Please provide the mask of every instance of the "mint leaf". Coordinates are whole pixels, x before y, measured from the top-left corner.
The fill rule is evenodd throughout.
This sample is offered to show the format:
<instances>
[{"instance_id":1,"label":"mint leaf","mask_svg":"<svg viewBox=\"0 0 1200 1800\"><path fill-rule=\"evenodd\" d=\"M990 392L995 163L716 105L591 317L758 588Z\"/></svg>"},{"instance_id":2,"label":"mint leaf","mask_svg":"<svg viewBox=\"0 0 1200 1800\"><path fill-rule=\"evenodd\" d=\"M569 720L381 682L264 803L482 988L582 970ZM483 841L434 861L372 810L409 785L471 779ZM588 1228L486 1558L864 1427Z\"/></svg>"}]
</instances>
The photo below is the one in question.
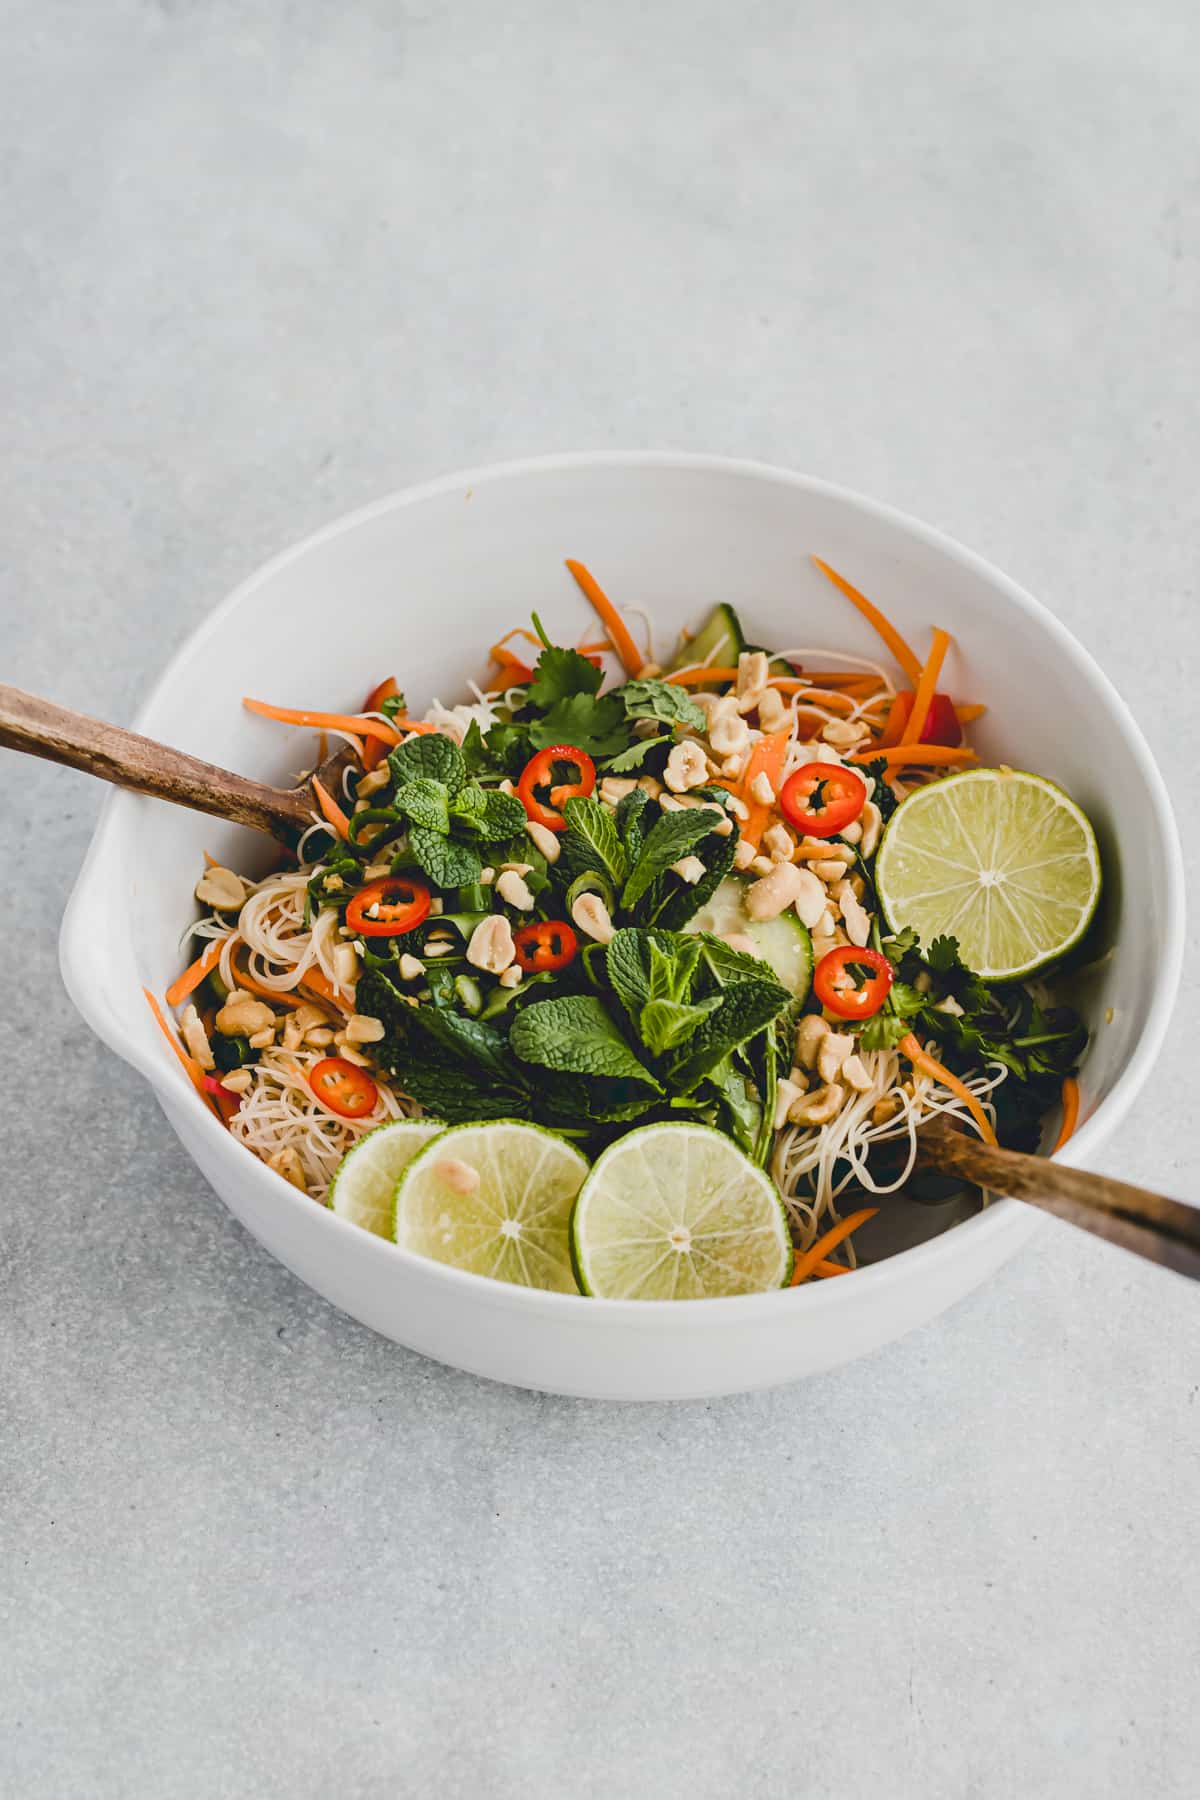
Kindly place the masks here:
<instances>
[{"instance_id":1,"label":"mint leaf","mask_svg":"<svg viewBox=\"0 0 1200 1800\"><path fill-rule=\"evenodd\" d=\"M651 1002L662 1000L684 1003L691 998L696 971L700 960L702 947L695 937L679 937L671 940L645 933L648 962L649 996Z\"/></svg>"},{"instance_id":2,"label":"mint leaf","mask_svg":"<svg viewBox=\"0 0 1200 1800\"><path fill-rule=\"evenodd\" d=\"M426 778L443 783L451 796L457 793L467 779L466 761L461 750L451 739L438 732L410 738L390 752L388 760L395 781L400 784L419 778Z\"/></svg>"},{"instance_id":3,"label":"mint leaf","mask_svg":"<svg viewBox=\"0 0 1200 1800\"><path fill-rule=\"evenodd\" d=\"M521 1060L553 1069L640 1082L661 1093L660 1084L635 1056L599 997L575 995L537 1003L524 1009L513 1021L510 1037L511 1049Z\"/></svg>"},{"instance_id":4,"label":"mint leaf","mask_svg":"<svg viewBox=\"0 0 1200 1800\"><path fill-rule=\"evenodd\" d=\"M663 814L646 837L621 897L621 906L630 910L647 893L655 879L685 855L720 822L721 814L712 808L697 808Z\"/></svg>"},{"instance_id":5,"label":"mint leaf","mask_svg":"<svg viewBox=\"0 0 1200 1800\"><path fill-rule=\"evenodd\" d=\"M543 650L535 666L534 679L528 690L528 700L533 705L547 710L558 702L578 695L595 696L603 680L603 671L576 650L552 646Z\"/></svg>"},{"instance_id":6,"label":"mint leaf","mask_svg":"<svg viewBox=\"0 0 1200 1800\"><path fill-rule=\"evenodd\" d=\"M426 827L414 826L410 834L410 849L415 860L434 884L443 890L477 883L483 867L479 854L471 846L454 840Z\"/></svg>"},{"instance_id":7,"label":"mint leaf","mask_svg":"<svg viewBox=\"0 0 1200 1800\"><path fill-rule=\"evenodd\" d=\"M392 803L396 811L405 814L414 824L445 835L449 828L449 811L446 788L441 782L425 777L416 777L401 784L397 789Z\"/></svg>"},{"instance_id":8,"label":"mint leaf","mask_svg":"<svg viewBox=\"0 0 1200 1800\"><path fill-rule=\"evenodd\" d=\"M625 748L630 738L621 704L613 694L595 698L585 693L578 693L558 701L543 717L529 725L529 741L537 749L569 744L595 758L609 756Z\"/></svg>"},{"instance_id":9,"label":"mint leaf","mask_svg":"<svg viewBox=\"0 0 1200 1800\"><path fill-rule=\"evenodd\" d=\"M563 814L568 826L561 839L561 852L571 873L595 872L604 876L617 888L627 873L625 854L620 842L613 816L603 804L589 797L575 796L565 802Z\"/></svg>"},{"instance_id":10,"label":"mint leaf","mask_svg":"<svg viewBox=\"0 0 1200 1800\"><path fill-rule=\"evenodd\" d=\"M720 939L708 933L695 933L695 940L702 945L705 961L722 986L745 980L772 980L774 975L771 966L763 960L732 948Z\"/></svg>"},{"instance_id":11,"label":"mint leaf","mask_svg":"<svg viewBox=\"0 0 1200 1800\"><path fill-rule=\"evenodd\" d=\"M682 883L654 913L655 924L674 931L681 931L710 898L732 867L738 839L736 831L727 837L712 839L704 851L706 874L694 885Z\"/></svg>"},{"instance_id":12,"label":"mint leaf","mask_svg":"<svg viewBox=\"0 0 1200 1800\"><path fill-rule=\"evenodd\" d=\"M450 801L449 812L455 818L472 827L477 826L485 811L487 797L484 789L477 783L468 779Z\"/></svg>"},{"instance_id":13,"label":"mint leaf","mask_svg":"<svg viewBox=\"0 0 1200 1800\"><path fill-rule=\"evenodd\" d=\"M644 816L651 797L644 789L636 788L618 802L615 820L617 832L624 848L628 865L631 869L640 855L645 836Z\"/></svg>"},{"instance_id":14,"label":"mint leaf","mask_svg":"<svg viewBox=\"0 0 1200 1800\"><path fill-rule=\"evenodd\" d=\"M683 725L700 732L707 729L707 717L704 711L682 686L657 679L632 679L614 692L623 705L629 719L648 718L659 720L670 725Z\"/></svg>"},{"instance_id":15,"label":"mint leaf","mask_svg":"<svg viewBox=\"0 0 1200 1800\"><path fill-rule=\"evenodd\" d=\"M714 995L699 1003L689 1004L667 999L653 999L642 1010L639 1025L641 1037L652 1055L657 1056L691 1038L705 1021L722 1003L721 995Z\"/></svg>"},{"instance_id":16,"label":"mint leaf","mask_svg":"<svg viewBox=\"0 0 1200 1800\"><path fill-rule=\"evenodd\" d=\"M523 805L516 797L507 795L497 790L487 790L483 810L478 826L479 835L486 844L504 842L524 832L527 816Z\"/></svg>"},{"instance_id":17,"label":"mint leaf","mask_svg":"<svg viewBox=\"0 0 1200 1800\"><path fill-rule=\"evenodd\" d=\"M720 1065L728 1054L746 1044L792 1004L792 995L775 981L743 981L724 990L718 1007L695 1034L686 1051L669 1069L668 1079L672 1088L689 1091Z\"/></svg>"},{"instance_id":18,"label":"mint leaf","mask_svg":"<svg viewBox=\"0 0 1200 1800\"><path fill-rule=\"evenodd\" d=\"M651 993L646 945L650 933L629 927L616 930L603 955L608 979L635 1026L645 1005L650 1001Z\"/></svg>"}]
</instances>

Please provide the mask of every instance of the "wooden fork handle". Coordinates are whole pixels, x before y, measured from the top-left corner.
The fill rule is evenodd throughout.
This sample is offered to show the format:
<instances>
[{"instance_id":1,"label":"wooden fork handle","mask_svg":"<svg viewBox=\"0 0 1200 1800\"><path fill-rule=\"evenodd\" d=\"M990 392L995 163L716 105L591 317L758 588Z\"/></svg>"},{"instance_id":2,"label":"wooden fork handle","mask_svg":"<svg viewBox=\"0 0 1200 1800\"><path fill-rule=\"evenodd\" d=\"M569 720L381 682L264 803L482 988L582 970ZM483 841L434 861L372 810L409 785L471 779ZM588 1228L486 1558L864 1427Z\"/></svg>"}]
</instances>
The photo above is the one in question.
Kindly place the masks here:
<instances>
[{"instance_id":1,"label":"wooden fork handle","mask_svg":"<svg viewBox=\"0 0 1200 1800\"><path fill-rule=\"evenodd\" d=\"M146 738L8 686L0 685L0 745L91 773L113 784L289 839L312 822L312 800L306 788L288 790L257 783Z\"/></svg>"},{"instance_id":2,"label":"wooden fork handle","mask_svg":"<svg viewBox=\"0 0 1200 1800\"><path fill-rule=\"evenodd\" d=\"M992 1147L945 1125L930 1125L918 1134L918 1162L947 1174L958 1175L980 1187L1024 1201L1141 1256L1200 1281L1200 1209L1137 1186L1033 1156Z\"/></svg>"}]
</instances>

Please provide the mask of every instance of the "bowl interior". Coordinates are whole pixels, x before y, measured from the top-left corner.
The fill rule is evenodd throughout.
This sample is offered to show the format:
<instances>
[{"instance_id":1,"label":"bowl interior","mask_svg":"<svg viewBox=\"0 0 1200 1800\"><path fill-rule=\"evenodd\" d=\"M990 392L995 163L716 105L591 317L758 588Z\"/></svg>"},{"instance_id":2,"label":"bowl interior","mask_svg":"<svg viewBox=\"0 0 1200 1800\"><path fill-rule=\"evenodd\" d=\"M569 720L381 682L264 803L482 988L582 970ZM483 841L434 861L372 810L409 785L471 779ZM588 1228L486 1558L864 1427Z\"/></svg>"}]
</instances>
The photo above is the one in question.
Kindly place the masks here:
<instances>
[{"instance_id":1,"label":"bowl interior","mask_svg":"<svg viewBox=\"0 0 1200 1800\"><path fill-rule=\"evenodd\" d=\"M140 729L230 768L283 782L314 762L314 736L249 715L239 703L246 691L284 705L353 710L380 676L394 673L412 704L462 699L465 677L483 678L489 644L537 609L551 634L572 643L595 623L562 562L567 555L585 560L614 600L644 610L660 654L716 600L735 604L751 637L773 647L817 650L828 667L841 653L881 654L871 630L809 562L821 554L885 608L921 653L936 622L955 638L943 684L962 699L985 701L990 711L972 732L984 759L1033 768L1066 786L1095 822L1106 860L1107 892L1097 945L1110 953L1081 979L1077 996L1095 1033L1082 1084L1085 1118L1112 1094L1162 1000L1162 946L1178 939L1172 829L1147 750L1106 681L1057 623L985 564L900 517L822 485L745 466L681 459L629 458L557 460L439 484L368 509L270 564L204 622L161 681L140 719ZM148 1071L163 1067L162 1045L142 1008L141 985L161 992L180 967L180 944L202 851L247 868L263 867L271 848L252 834L159 803L119 796L98 836L87 894L92 919L107 952L85 1009L101 1031Z\"/></svg>"}]
</instances>

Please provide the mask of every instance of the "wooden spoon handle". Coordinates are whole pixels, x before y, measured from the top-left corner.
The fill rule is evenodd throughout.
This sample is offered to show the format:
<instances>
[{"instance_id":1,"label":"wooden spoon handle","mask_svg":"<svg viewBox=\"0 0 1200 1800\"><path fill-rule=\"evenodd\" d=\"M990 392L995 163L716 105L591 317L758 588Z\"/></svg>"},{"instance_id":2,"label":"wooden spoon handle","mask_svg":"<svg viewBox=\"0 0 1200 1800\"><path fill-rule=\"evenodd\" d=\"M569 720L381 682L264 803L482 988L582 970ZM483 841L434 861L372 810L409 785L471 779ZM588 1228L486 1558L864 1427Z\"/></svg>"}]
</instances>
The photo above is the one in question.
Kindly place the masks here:
<instances>
[{"instance_id":1,"label":"wooden spoon handle","mask_svg":"<svg viewBox=\"0 0 1200 1800\"><path fill-rule=\"evenodd\" d=\"M1195 1279L1200 1279L1200 1210L1168 1197L1120 1181L1037 1157L992 1147L943 1125L932 1125L918 1133L918 1162L943 1172L958 1175L979 1186L1024 1201L1137 1254Z\"/></svg>"},{"instance_id":2,"label":"wooden spoon handle","mask_svg":"<svg viewBox=\"0 0 1200 1800\"><path fill-rule=\"evenodd\" d=\"M306 789L286 790L257 783L136 734L77 713L12 687L0 685L0 745L73 767L129 789L288 838L312 822L312 800Z\"/></svg>"}]
</instances>

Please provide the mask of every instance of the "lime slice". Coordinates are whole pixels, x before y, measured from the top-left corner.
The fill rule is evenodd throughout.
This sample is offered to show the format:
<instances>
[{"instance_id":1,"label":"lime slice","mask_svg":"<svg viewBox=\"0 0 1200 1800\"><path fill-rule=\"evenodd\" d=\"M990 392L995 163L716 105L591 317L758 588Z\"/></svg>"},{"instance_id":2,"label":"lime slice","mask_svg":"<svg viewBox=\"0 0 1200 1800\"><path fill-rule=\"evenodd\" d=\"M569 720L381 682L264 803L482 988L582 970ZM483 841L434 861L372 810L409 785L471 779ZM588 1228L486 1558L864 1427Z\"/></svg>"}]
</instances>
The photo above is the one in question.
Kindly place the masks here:
<instances>
[{"instance_id":1,"label":"lime slice","mask_svg":"<svg viewBox=\"0 0 1200 1800\"><path fill-rule=\"evenodd\" d=\"M1101 886L1100 856L1092 828L1080 808L1057 786L1033 774L1001 768L968 770L912 792L892 816L878 852L875 875L882 910L893 931L912 926L926 948L938 934L954 935L964 962L986 980L1012 980L1025 977L1063 957L1082 937L1094 914Z\"/></svg>"},{"instance_id":2,"label":"lime slice","mask_svg":"<svg viewBox=\"0 0 1200 1800\"><path fill-rule=\"evenodd\" d=\"M368 1132L347 1152L336 1170L327 1201L335 1213L355 1224L387 1239L392 1236L396 1188L399 1178L417 1152L446 1128L437 1122L404 1120L390 1123Z\"/></svg>"},{"instance_id":3,"label":"lime slice","mask_svg":"<svg viewBox=\"0 0 1200 1800\"><path fill-rule=\"evenodd\" d=\"M470 1272L519 1285L576 1293L570 1256L569 1223L572 1205L588 1171L587 1160L563 1139L536 1126L513 1121L462 1125L445 1131L412 1160L396 1192L395 1241L402 1247Z\"/></svg>"},{"instance_id":4,"label":"lime slice","mask_svg":"<svg viewBox=\"0 0 1200 1800\"><path fill-rule=\"evenodd\" d=\"M751 1293L780 1287L791 1275L793 1256L785 1210L773 1182L722 1134L705 1126L666 1122L634 1130L609 1147L597 1161L581 1190L572 1219L572 1245L579 1285L585 1293L604 1298L650 1300L695 1299Z\"/></svg>"}]
</instances>

